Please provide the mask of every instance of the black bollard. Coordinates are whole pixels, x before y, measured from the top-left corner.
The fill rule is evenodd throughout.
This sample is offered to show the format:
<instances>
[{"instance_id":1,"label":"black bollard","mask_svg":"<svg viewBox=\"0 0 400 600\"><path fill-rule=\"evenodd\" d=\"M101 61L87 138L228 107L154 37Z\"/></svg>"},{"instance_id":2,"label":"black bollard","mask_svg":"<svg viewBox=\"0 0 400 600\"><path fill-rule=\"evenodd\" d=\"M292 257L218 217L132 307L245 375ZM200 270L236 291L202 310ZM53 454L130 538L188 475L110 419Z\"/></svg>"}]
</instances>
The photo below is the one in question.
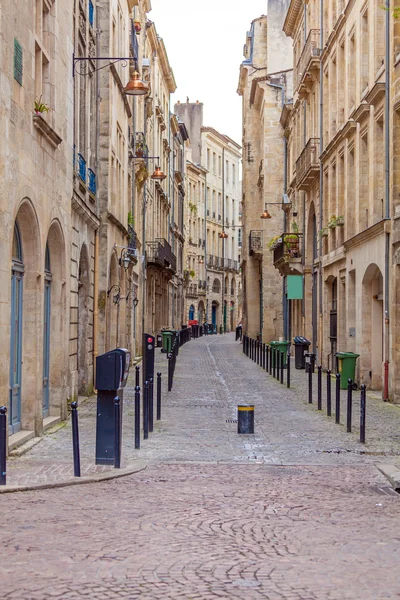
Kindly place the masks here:
<instances>
[{"instance_id":1,"label":"black bollard","mask_svg":"<svg viewBox=\"0 0 400 600\"><path fill-rule=\"evenodd\" d=\"M153 378L149 378L149 432L153 432L154 412L154 389Z\"/></svg>"},{"instance_id":2,"label":"black bollard","mask_svg":"<svg viewBox=\"0 0 400 600\"><path fill-rule=\"evenodd\" d=\"M81 477L80 459L79 436L78 419L77 402L75 401L71 403L71 417L72 427L73 449L74 475L76 477Z\"/></svg>"},{"instance_id":3,"label":"black bollard","mask_svg":"<svg viewBox=\"0 0 400 600\"><path fill-rule=\"evenodd\" d=\"M348 379L347 400L347 432L351 432L352 428L352 387L353 383L351 379Z\"/></svg>"},{"instance_id":4,"label":"black bollard","mask_svg":"<svg viewBox=\"0 0 400 600\"><path fill-rule=\"evenodd\" d=\"M143 404L143 425L144 439L148 439L149 429L149 405L148 401L149 387L149 383L146 381L144 385Z\"/></svg>"},{"instance_id":5,"label":"black bollard","mask_svg":"<svg viewBox=\"0 0 400 600\"><path fill-rule=\"evenodd\" d=\"M272 375L272 349L269 345L268 347L267 356L267 363L269 359L269 375Z\"/></svg>"},{"instance_id":6,"label":"black bollard","mask_svg":"<svg viewBox=\"0 0 400 600\"><path fill-rule=\"evenodd\" d=\"M254 405L238 405L238 434L254 434Z\"/></svg>"},{"instance_id":7,"label":"black bollard","mask_svg":"<svg viewBox=\"0 0 400 600\"><path fill-rule=\"evenodd\" d=\"M262 364L264 371L266 367L266 345L264 342L263 347L263 362Z\"/></svg>"},{"instance_id":8,"label":"black bollard","mask_svg":"<svg viewBox=\"0 0 400 600\"><path fill-rule=\"evenodd\" d=\"M311 366L308 371L308 403L311 404L312 404L313 400L312 399L312 371Z\"/></svg>"},{"instance_id":9,"label":"black bollard","mask_svg":"<svg viewBox=\"0 0 400 600\"><path fill-rule=\"evenodd\" d=\"M366 415L366 385L362 383L361 387L360 408L360 443L365 443Z\"/></svg>"},{"instance_id":10,"label":"black bollard","mask_svg":"<svg viewBox=\"0 0 400 600\"><path fill-rule=\"evenodd\" d=\"M117 395L114 399L114 468L121 468L121 404L120 399Z\"/></svg>"},{"instance_id":11,"label":"black bollard","mask_svg":"<svg viewBox=\"0 0 400 600\"><path fill-rule=\"evenodd\" d=\"M287 356L287 388L290 388L290 360L291 358L290 351L288 351Z\"/></svg>"},{"instance_id":12,"label":"black bollard","mask_svg":"<svg viewBox=\"0 0 400 600\"><path fill-rule=\"evenodd\" d=\"M336 373L336 392L335 413L335 423L340 425L340 376L341 378L340 373Z\"/></svg>"},{"instance_id":13,"label":"black bollard","mask_svg":"<svg viewBox=\"0 0 400 600\"><path fill-rule=\"evenodd\" d=\"M272 364L272 372L273 378L276 378L276 358L275 349L273 346L271 350L272 354L271 358Z\"/></svg>"},{"instance_id":14,"label":"black bollard","mask_svg":"<svg viewBox=\"0 0 400 600\"><path fill-rule=\"evenodd\" d=\"M135 390L135 449L140 449L140 387L136 385Z\"/></svg>"},{"instance_id":15,"label":"black bollard","mask_svg":"<svg viewBox=\"0 0 400 600\"><path fill-rule=\"evenodd\" d=\"M0 485L6 485L6 468L7 446L7 408L3 405L0 409Z\"/></svg>"},{"instance_id":16,"label":"black bollard","mask_svg":"<svg viewBox=\"0 0 400 600\"><path fill-rule=\"evenodd\" d=\"M257 359L257 363L260 367L261 361L261 349L262 345L260 341L258 343L258 350Z\"/></svg>"},{"instance_id":17,"label":"black bollard","mask_svg":"<svg viewBox=\"0 0 400 600\"><path fill-rule=\"evenodd\" d=\"M168 356L168 391L169 393L172 389L172 367L173 369L172 360L172 353L169 353Z\"/></svg>"},{"instance_id":18,"label":"black bollard","mask_svg":"<svg viewBox=\"0 0 400 600\"><path fill-rule=\"evenodd\" d=\"M318 410L322 410L322 366L318 364L317 371L317 408Z\"/></svg>"},{"instance_id":19,"label":"black bollard","mask_svg":"<svg viewBox=\"0 0 400 600\"><path fill-rule=\"evenodd\" d=\"M141 386L140 385L140 368L141 367L137 366L135 368L135 387Z\"/></svg>"},{"instance_id":20,"label":"black bollard","mask_svg":"<svg viewBox=\"0 0 400 600\"><path fill-rule=\"evenodd\" d=\"M328 369L327 372L327 416L331 416L331 370Z\"/></svg>"},{"instance_id":21,"label":"black bollard","mask_svg":"<svg viewBox=\"0 0 400 600\"><path fill-rule=\"evenodd\" d=\"M280 383L283 384L284 380L284 351L280 351L281 370L280 377Z\"/></svg>"},{"instance_id":22,"label":"black bollard","mask_svg":"<svg viewBox=\"0 0 400 600\"><path fill-rule=\"evenodd\" d=\"M162 375L160 371L157 374L157 413L156 418L157 420L161 420L161 379Z\"/></svg>"}]
</instances>

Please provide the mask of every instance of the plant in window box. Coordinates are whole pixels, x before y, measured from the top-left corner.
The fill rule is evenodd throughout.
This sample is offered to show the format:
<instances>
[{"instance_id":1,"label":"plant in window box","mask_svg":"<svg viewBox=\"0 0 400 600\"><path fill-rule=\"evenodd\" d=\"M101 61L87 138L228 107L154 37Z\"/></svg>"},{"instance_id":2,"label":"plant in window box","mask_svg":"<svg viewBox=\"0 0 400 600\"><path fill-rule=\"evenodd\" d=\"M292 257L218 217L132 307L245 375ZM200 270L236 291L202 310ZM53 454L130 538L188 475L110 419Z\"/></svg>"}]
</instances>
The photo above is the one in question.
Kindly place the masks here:
<instances>
[{"instance_id":1,"label":"plant in window box","mask_svg":"<svg viewBox=\"0 0 400 600\"><path fill-rule=\"evenodd\" d=\"M339 215L338 217L337 215L336 222L336 226L343 226L344 224L344 217L343 215Z\"/></svg>"},{"instance_id":2,"label":"plant in window box","mask_svg":"<svg viewBox=\"0 0 400 600\"><path fill-rule=\"evenodd\" d=\"M41 114L49 111L50 109L48 105L46 103L42 102L42 97L41 95L39 99L35 99L34 104L34 110L36 114Z\"/></svg>"},{"instance_id":3,"label":"plant in window box","mask_svg":"<svg viewBox=\"0 0 400 600\"><path fill-rule=\"evenodd\" d=\"M285 246L290 256L294 258L298 258L300 254L299 245L299 236L295 234L288 234L284 236L284 240Z\"/></svg>"},{"instance_id":4,"label":"plant in window box","mask_svg":"<svg viewBox=\"0 0 400 600\"><path fill-rule=\"evenodd\" d=\"M271 239L268 243L268 248L272 251L280 244L282 240L280 236L279 235L272 238Z\"/></svg>"},{"instance_id":5,"label":"plant in window box","mask_svg":"<svg viewBox=\"0 0 400 600\"><path fill-rule=\"evenodd\" d=\"M320 237L327 237L328 235L328 228L326 227L322 229L319 232Z\"/></svg>"},{"instance_id":6,"label":"plant in window box","mask_svg":"<svg viewBox=\"0 0 400 600\"><path fill-rule=\"evenodd\" d=\"M333 229L336 227L337 223L337 219L336 215L331 215L331 216L328 222L328 228Z\"/></svg>"},{"instance_id":7,"label":"plant in window box","mask_svg":"<svg viewBox=\"0 0 400 600\"><path fill-rule=\"evenodd\" d=\"M146 150L146 146L143 141L137 141L135 145L135 157L137 158L141 158L145 156Z\"/></svg>"}]
</instances>

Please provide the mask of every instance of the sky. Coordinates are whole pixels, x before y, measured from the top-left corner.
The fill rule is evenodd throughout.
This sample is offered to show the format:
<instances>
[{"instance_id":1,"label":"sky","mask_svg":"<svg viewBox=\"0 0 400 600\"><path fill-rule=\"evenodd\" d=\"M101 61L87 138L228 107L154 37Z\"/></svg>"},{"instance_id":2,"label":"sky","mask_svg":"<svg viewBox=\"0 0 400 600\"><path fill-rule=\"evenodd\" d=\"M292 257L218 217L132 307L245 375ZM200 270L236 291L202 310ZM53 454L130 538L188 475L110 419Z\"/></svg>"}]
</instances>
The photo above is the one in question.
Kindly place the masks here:
<instances>
[{"instance_id":1,"label":"sky","mask_svg":"<svg viewBox=\"0 0 400 600\"><path fill-rule=\"evenodd\" d=\"M243 59L243 49L246 33L250 28L251 21L267 12L267 0L191 0L151 0L152 10L148 16L155 24L159 36L163 38L177 85L177 91L172 97L172 106L177 101L185 102L188 96L190 102L204 102L204 125L213 127L222 133L227 135L240 144L242 140L241 109L241 98L237 93L240 63Z\"/></svg>"}]
</instances>

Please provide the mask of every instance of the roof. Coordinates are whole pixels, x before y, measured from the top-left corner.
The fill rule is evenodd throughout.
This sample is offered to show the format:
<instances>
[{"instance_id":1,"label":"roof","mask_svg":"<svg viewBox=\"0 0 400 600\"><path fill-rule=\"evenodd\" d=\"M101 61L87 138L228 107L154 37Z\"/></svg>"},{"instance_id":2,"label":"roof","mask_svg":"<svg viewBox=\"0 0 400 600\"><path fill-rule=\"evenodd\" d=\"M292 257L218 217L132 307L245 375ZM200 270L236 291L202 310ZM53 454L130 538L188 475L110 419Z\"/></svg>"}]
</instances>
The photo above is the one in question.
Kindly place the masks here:
<instances>
[{"instance_id":1,"label":"roof","mask_svg":"<svg viewBox=\"0 0 400 600\"><path fill-rule=\"evenodd\" d=\"M217 130L211 127L202 127L200 132L207 132L211 133L216 137L220 139L223 142L227 144L231 144L235 146L238 150L242 149L241 145L236 142L233 140L228 136L224 134L219 133Z\"/></svg>"},{"instance_id":2,"label":"roof","mask_svg":"<svg viewBox=\"0 0 400 600\"><path fill-rule=\"evenodd\" d=\"M294 33L296 23L298 19L300 12L303 7L303 0L291 0L289 7L283 26L283 30L286 35L292 38Z\"/></svg>"}]
</instances>

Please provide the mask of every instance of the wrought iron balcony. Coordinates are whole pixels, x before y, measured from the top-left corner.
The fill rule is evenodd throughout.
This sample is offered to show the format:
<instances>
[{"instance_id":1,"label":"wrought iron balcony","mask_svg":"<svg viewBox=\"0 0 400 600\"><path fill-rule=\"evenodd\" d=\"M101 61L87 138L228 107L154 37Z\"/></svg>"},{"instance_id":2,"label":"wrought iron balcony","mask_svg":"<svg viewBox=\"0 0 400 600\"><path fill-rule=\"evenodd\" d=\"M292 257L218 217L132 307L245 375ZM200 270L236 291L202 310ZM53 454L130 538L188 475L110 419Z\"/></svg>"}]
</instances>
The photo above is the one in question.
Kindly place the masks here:
<instances>
[{"instance_id":1,"label":"wrought iron balcony","mask_svg":"<svg viewBox=\"0 0 400 600\"><path fill-rule=\"evenodd\" d=\"M138 260L137 241L137 235L132 226L128 224L128 248L127 253L129 256L133 264L137 264Z\"/></svg>"},{"instance_id":2,"label":"wrought iron balcony","mask_svg":"<svg viewBox=\"0 0 400 600\"><path fill-rule=\"evenodd\" d=\"M319 155L319 138L310 138L296 162L296 184L298 189L307 191L319 173L320 168Z\"/></svg>"},{"instance_id":3,"label":"wrought iron balcony","mask_svg":"<svg viewBox=\"0 0 400 600\"><path fill-rule=\"evenodd\" d=\"M320 29L312 29L310 31L297 64L295 72L296 76L295 87L298 91L300 96L304 97L308 95L308 91L313 81L313 73L319 69L321 51L319 47L320 39Z\"/></svg>"},{"instance_id":4,"label":"wrought iron balcony","mask_svg":"<svg viewBox=\"0 0 400 600\"><path fill-rule=\"evenodd\" d=\"M95 196L96 194L97 189L96 180L96 174L89 168L87 172L88 176L88 189L91 194Z\"/></svg>"},{"instance_id":5,"label":"wrought iron balcony","mask_svg":"<svg viewBox=\"0 0 400 600\"><path fill-rule=\"evenodd\" d=\"M282 233L278 242L273 249L273 259L274 267L279 271L281 275L301 274L303 273L301 239L303 235L302 233Z\"/></svg>"},{"instance_id":6,"label":"wrought iron balcony","mask_svg":"<svg viewBox=\"0 0 400 600\"><path fill-rule=\"evenodd\" d=\"M148 148L146 142L146 138L142 132L136 132L135 136L132 140L132 145L133 153L135 158L142 158L148 156Z\"/></svg>"},{"instance_id":7,"label":"wrought iron balcony","mask_svg":"<svg viewBox=\"0 0 400 600\"><path fill-rule=\"evenodd\" d=\"M190 283L187 287L186 290L186 296L188 296L197 297L198 293L198 288L197 284Z\"/></svg>"},{"instance_id":8,"label":"wrought iron balcony","mask_svg":"<svg viewBox=\"0 0 400 600\"><path fill-rule=\"evenodd\" d=\"M251 230L249 237L249 254L255 258L261 259L263 255L262 231L258 230Z\"/></svg>"},{"instance_id":9,"label":"wrought iron balcony","mask_svg":"<svg viewBox=\"0 0 400 600\"><path fill-rule=\"evenodd\" d=\"M78 153L78 175L81 180L86 184L86 179L87 175L86 170L86 161L83 156L82 154Z\"/></svg>"},{"instance_id":10,"label":"wrought iron balcony","mask_svg":"<svg viewBox=\"0 0 400 600\"><path fill-rule=\"evenodd\" d=\"M169 243L164 239L157 239L152 242L147 242L147 264L154 264L162 268L168 269L172 271L172 272L176 272L176 256L172 253L172 249Z\"/></svg>"},{"instance_id":11,"label":"wrought iron balcony","mask_svg":"<svg viewBox=\"0 0 400 600\"><path fill-rule=\"evenodd\" d=\"M224 261L224 268L228 270L238 271L238 261L231 259L225 258Z\"/></svg>"}]
</instances>

